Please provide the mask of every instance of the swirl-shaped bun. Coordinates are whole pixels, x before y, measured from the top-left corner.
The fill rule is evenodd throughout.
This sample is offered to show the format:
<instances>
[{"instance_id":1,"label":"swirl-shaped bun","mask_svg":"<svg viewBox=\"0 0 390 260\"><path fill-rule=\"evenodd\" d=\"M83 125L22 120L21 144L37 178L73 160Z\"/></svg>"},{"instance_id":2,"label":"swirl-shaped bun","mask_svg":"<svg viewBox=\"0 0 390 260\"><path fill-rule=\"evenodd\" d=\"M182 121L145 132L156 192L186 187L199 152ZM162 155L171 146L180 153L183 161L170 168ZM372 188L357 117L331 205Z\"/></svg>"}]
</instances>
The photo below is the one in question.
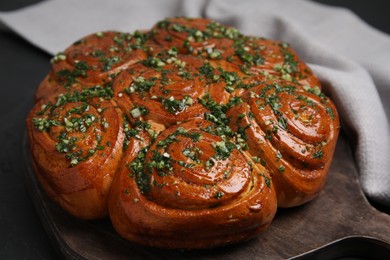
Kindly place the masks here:
<instances>
[{"instance_id":1,"label":"swirl-shaped bun","mask_svg":"<svg viewBox=\"0 0 390 260\"><path fill-rule=\"evenodd\" d=\"M123 119L121 111L116 107L114 101L105 99L110 97L110 90L99 88L95 88L81 93L77 92L61 95L55 99L56 103L42 100L38 102L27 118L28 135L30 142L31 153L38 178L44 189L51 198L72 214L80 218L87 219L100 218L106 216L108 212L107 201L111 183L122 155L122 149L125 136L123 130Z\"/></svg>"},{"instance_id":2,"label":"swirl-shaped bun","mask_svg":"<svg viewBox=\"0 0 390 260\"><path fill-rule=\"evenodd\" d=\"M113 184L109 203L112 222L122 236L128 239L142 244L168 248L201 248L236 242L252 237L265 228L271 221L276 211L276 202L275 191L271 185L267 170L260 165L250 165L248 158L231 143L223 141L220 136L210 133L215 126L207 121L200 119L194 119L182 124L171 127L161 133L150 147L141 151L136 159L130 163L122 165Z\"/></svg>"},{"instance_id":3,"label":"swirl-shaped bun","mask_svg":"<svg viewBox=\"0 0 390 260\"><path fill-rule=\"evenodd\" d=\"M130 121L137 120L138 112L131 112L138 108L143 115L144 119L153 121L160 124L167 125L171 125L193 117L201 116L207 110L198 102L198 98L204 96L207 91L206 82L200 77L194 77L193 75L199 73L199 69L203 64L202 59L190 56L175 55L166 57L171 61L166 63L157 58L150 58L144 62L131 67L127 70L122 72L115 80L113 84L114 92L119 104L127 116ZM188 68L184 70L185 64L189 64ZM181 72L186 74L184 77Z\"/></svg>"},{"instance_id":4,"label":"swirl-shaped bun","mask_svg":"<svg viewBox=\"0 0 390 260\"><path fill-rule=\"evenodd\" d=\"M74 216L85 219L94 219L109 216L114 227L122 237L139 244L168 248L204 248L220 246L246 240L258 234L271 223L277 208L297 206L312 200L322 189L331 163L339 129L338 115L335 106L321 91L320 83L308 66L300 60L288 44L261 38L242 35L238 30L206 19L170 18L159 22L149 31L129 33L103 32L90 35L80 40L52 59L52 70L39 86L35 95L36 103L27 119L28 136L36 175L43 188L53 200Z\"/></svg>"},{"instance_id":5,"label":"swirl-shaped bun","mask_svg":"<svg viewBox=\"0 0 390 260\"><path fill-rule=\"evenodd\" d=\"M230 124L233 130L240 132L242 138L247 141L251 154L258 157L261 161L270 171L273 182L276 187L279 207L288 207L300 205L314 198L324 185L335 146L335 142L338 131L338 119L335 115L335 108L332 102L324 96L318 96L302 90L291 82L269 83L265 82L245 92L242 96L246 102L231 109L228 113L231 119Z\"/></svg>"},{"instance_id":6,"label":"swirl-shaped bun","mask_svg":"<svg viewBox=\"0 0 390 260\"><path fill-rule=\"evenodd\" d=\"M57 54L52 60L52 72L42 81L35 94L35 99L38 100L43 98L52 97L70 90L80 90L86 87L90 87L98 85L104 85L112 80L115 75L126 68L135 63L145 59L147 55L143 49L138 48L142 43L141 33L132 34L116 32L101 32L89 35L77 41L63 52Z\"/></svg>"}]
</instances>

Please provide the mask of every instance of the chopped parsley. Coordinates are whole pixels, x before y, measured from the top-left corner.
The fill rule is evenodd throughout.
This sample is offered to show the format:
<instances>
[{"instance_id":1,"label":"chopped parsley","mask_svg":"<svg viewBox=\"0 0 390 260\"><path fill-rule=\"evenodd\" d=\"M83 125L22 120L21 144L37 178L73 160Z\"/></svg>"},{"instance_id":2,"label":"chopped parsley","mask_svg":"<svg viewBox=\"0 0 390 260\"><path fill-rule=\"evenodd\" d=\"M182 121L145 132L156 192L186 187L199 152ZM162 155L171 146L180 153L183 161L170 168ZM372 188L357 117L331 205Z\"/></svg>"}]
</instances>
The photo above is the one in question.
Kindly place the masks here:
<instances>
[{"instance_id":1,"label":"chopped parsley","mask_svg":"<svg viewBox=\"0 0 390 260\"><path fill-rule=\"evenodd\" d=\"M284 117L279 117L278 120L278 124L283 130L287 130L287 119Z\"/></svg>"},{"instance_id":2,"label":"chopped parsley","mask_svg":"<svg viewBox=\"0 0 390 260\"><path fill-rule=\"evenodd\" d=\"M224 160L230 157L231 152L235 149L236 145L230 142L220 141L221 142L217 142L212 146L214 146L215 156L216 159L220 159Z\"/></svg>"},{"instance_id":3,"label":"chopped parsley","mask_svg":"<svg viewBox=\"0 0 390 260\"><path fill-rule=\"evenodd\" d=\"M219 191L215 193L214 198L219 200L220 199L224 196L224 193L220 191Z\"/></svg>"},{"instance_id":4,"label":"chopped parsley","mask_svg":"<svg viewBox=\"0 0 390 260\"><path fill-rule=\"evenodd\" d=\"M212 78L214 74L213 75L214 68L208 63L204 63L199 69L200 73L206 77L208 78Z\"/></svg>"},{"instance_id":5,"label":"chopped parsley","mask_svg":"<svg viewBox=\"0 0 390 260\"><path fill-rule=\"evenodd\" d=\"M87 71L91 69L91 67L84 61L79 61L74 65L74 69L73 70L65 69L59 70L56 74L57 77L59 81L63 83L65 88L69 88L72 85L78 82L77 78L80 77L86 77L87 75Z\"/></svg>"},{"instance_id":6,"label":"chopped parsley","mask_svg":"<svg viewBox=\"0 0 390 260\"><path fill-rule=\"evenodd\" d=\"M317 150L319 151L314 152L312 156L312 158L319 159L321 159L323 157L323 153L322 150Z\"/></svg>"},{"instance_id":7,"label":"chopped parsley","mask_svg":"<svg viewBox=\"0 0 390 260\"><path fill-rule=\"evenodd\" d=\"M111 70L112 66L113 66L121 61L121 58L117 56L112 56L114 57L103 57L99 60L103 63L102 70L104 72Z\"/></svg>"},{"instance_id":8,"label":"chopped parsley","mask_svg":"<svg viewBox=\"0 0 390 260\"><path fill-rule=\"evenodd\" d=\"M61 124L60 122L55 120L44 118L33 118L32 121L34 125L38 130L42 131L46 131L50 130L51 126L60 126Z\"/></svg>"},{"instance_id":9,"label":"chopped parsley","mask_svg":"<svg viewBox=\"0 0 390 260\"><path fill-rule=\"evenodd\" d=\"M141 63L145 66L154 68L163 67L165 64L162 60L156 57L149 57Z\"/></svg>"},{"instance_id":10,"label":"chopped parsley","mask_svg":"<svg viewBox=\"0 0 390 260\"><path fill-rule=\"evenodd\" d=\"M146 156L147 148L142 148L139 152L136 158L131 163L127 165L128 169L133 173L131 176L135 176L135 179L138 186L142 194L147 194L150 190L150 178L149 174L145 173L144 170L144 164Z\"/></svg>"},{"instance_id":11,"label":"chopped parsley","mask_svg":"<svg viewBox=\"0 0 390 260\"><path fill-rule=\"evenodd\" d=\"M326 106L326 112L334 121L335 117L334 112L333 111L330 107Z\"/></svg>"},{"instance_id":12,"label":"chopped parsley","mask_svg":"<svg viewBox=\"0 0 390 260\"><path fill-rule=\"evenodd\" d=\"M271 188L271 179L263 173L258 174L263 177L266 185L267 185L268 188Z\"/></svg>"},{"instance_id":13,"label":"chopped parsley","mask_svg":"<svg viewBox=\"0 0 390 260\"><path fill-rule=\"evenodd\" d=\"M125 93L129 94L135 91L140 92L148 92L152 86L153 87L156 84L155 81L157 79L153 78L149 79L151 80L146 80L144 77L140 76L138 76L130 86L129 88L125 88Z\"/></svg>"},{"instance_id":14,"label":"chopped parsley","mask_svg":"<svg viewBox=\"0 0 390 260\"><path fill-rule=\"evenodd\" d=\"M184 110L185 110L185 108L192 105L193 104L193 100L191 97L187 96L186 96L181 100L177 100L172 96L169 98L163 98L162 100L162 104L163 108L171 113L171 114L175 114Z\"/></svg>"},{"instance_id":15,"label":"chopped parsley","mask_svg":"<svg viewBox=\"0 0 390 260\"><path fill-rule=\"evenodd\" d=\"M166 147L175 142L180 141L177 138L178 135L183 136L189 138L194 142L198 142L202 137L202 134L199 132L191 132L181 127L178 127L173 133L169 135L163 140L158 141L157 143L157 147L160 148Z\"/></svg>"}]
</instances>

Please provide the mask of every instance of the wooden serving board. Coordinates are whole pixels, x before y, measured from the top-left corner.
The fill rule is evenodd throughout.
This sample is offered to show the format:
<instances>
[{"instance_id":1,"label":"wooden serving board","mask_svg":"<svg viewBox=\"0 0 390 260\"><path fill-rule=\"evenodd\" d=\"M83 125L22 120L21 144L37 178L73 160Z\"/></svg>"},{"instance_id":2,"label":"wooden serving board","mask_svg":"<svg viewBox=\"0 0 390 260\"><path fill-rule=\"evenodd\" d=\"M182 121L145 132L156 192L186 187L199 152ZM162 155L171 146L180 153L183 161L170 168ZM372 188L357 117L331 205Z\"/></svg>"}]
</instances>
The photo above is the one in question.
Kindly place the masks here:
<instances>
[{"instance_id":1,"label":"wooden serving board","mask_svg":"<svg viewBox=\"0 0 390 260\"><path fill-rule=\"evenodd\" d=\"M338 142L334 159L325 188L315 200L305 205L290 209L279 209L273 222L267 230L252 240L239 244L215 249L190 251L176 250L165 250L140 246L121 239L116 233L108 220L94 221L81 221L70 216L55 204L43 193L35 179L30 162L27 145L24 147L28 171L26 172L27 184L32 199L49 236L59 253L69 259L263 259L308 258L333 259L344 256L365 257L369 256L373 259L390 259L390 216L375 209L368 203L361 190L358 180L357 171L345 136L341 135Z\"/></svg>"}]
</instances>

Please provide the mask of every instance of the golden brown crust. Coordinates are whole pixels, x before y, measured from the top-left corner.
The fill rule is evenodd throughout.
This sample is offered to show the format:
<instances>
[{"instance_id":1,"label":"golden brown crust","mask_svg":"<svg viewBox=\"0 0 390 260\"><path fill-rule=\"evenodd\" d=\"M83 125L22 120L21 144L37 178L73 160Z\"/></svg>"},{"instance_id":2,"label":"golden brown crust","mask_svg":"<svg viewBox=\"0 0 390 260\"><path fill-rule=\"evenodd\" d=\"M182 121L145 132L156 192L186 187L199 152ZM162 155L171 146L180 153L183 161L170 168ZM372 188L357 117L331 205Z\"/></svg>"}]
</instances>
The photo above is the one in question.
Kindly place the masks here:
<instances>
[{"instance_id":1,"label":"golden brown crust","mask_svg":"<svg viewBox=\"0 0 390 260\"><path fill-rule=\"evenodd\" d=\"M80 218L87 219L101 218L107 216L107 200L112 181L122 154L124 135L122 127L123 121L121 112L114 105L113 101L90 101L88 104L84 102L68 102L62 106L48 105L41 101L36 105L27 118L27 126L31 153L35 166L36 172L43 187L51 196L54 200L73 215Z\"/></svg>"},{"instance_id":2,"label":"golden brown crust","mask_svg":"<svg viewBox=\"0 0 390 260\"><path fill-rule=\"evenodd\" d=\"M168 129L161 133L145 154L144 168L133 173L136 164L134 159L130 159L134 164L122 164L113 184L109 203L111 220L114 226L122 236L132 241L147 245L169 248L204 248L233 243L251 238L260 232L269 225L276 211L276 197L267 172L261 165L250 166L246 157L235 148L227 159L213 157L215 153L214 143L223 143L221 137L205 131L209 127L214 127L211 123L201 119L196 119ZM124 158L134 158L136 154L132 149ZM163 167L156 165L161 157L165 158ZM138 182L147 182L140 190ZM212 160L212 164L207 167L208 160Z\"/></svg>"},{"instance_id":3,"label":"golden brown crust","mask_svg":"<svg viewBox=\"0 0 390 260\"><path fill-rule=\"evenodd\" d=\"M50 197L70 213L79 218L92 219L106 216L108 211L114 227L122 237L141 244L169 248L207 248L239 242L255 236L271 223L277 207L290 207L300 205L314 199L322 189L331 163L339 129L339 120L335 106L321 91L321 84L310 69L286 43L243 35L237 30L206 19L171 18L159 22L149 31L129 33L103 32L86 36L52 59L52 70L41 83L35 94L36 104L27 118L27 127L34 167L39 181Z\"/></svg>"},{"instance_id":4,"label":"golden brown crust","mask_svg":"<svg viewBox=\"0 0 390 260\"><path fill-rule=\"evenodd\" d=\"M335 107L331 101L324 96L320 97L311 93L301 90L290 82L280 82L283 83L263 83L245 92L242 96L246 103L232 108L228 113L231 119L230 124L233 130L240 131L247 141L250 152L253 156L257 156L270 172L273 182L276 187L279 207L290 207L300 205L313 199L321 190L325 182L328 170L330 166L337 139L339 121Z\"/></svg>"},{"instance_id":5,"label":"golden brown crust","mask_svg":"<svg viewBox=\"0 0 390 260\"><path fill-rule=\"evenodd\" d=\"M200 72L197 71L203 64L203 60L192 56L184 56L179 55L176 59L180 61L180 65L175 64L175 60L160 66L158 70L139 64L132 66L127 70L120 73L113 83L114 95L118 102L118 104L123 110L131 122L138 119L130 114L131 110L140 107L145 108L149 112L142 117L146 120L150 120L167 126L181 122L189 118L202 116L206 110L202 105L198 103L198 98L204 96L207 91L206 82L199 77L184 78L178 74L184 66L182 64L189 64L184 72L193 75ZM182 102L183 106L169 106L169 103ZM164 82L170 82L165 85ZM170 72L165 74L164 71ZM142 84L150 84L145 86Z\"/></svg>"},{"instance_id":6,"label":"golden brown crust","mask_svg":"<svg viewBox=\"0 0 390 260\"><path fill-rule=\"evenodd\" d=\"M52 60L52 71L39 86L35 94L35 99L38 100L45 98L53 97L70 90L80 90L86 87L91 87L97 85L104 85L110 82L116 74L133 64L146 58L146 53L141 49L131 49L131 45L136 43L138 39L127 33L106 31L108 32L100 32L89 35L79 40L69 47L63 52L57 54Z\"/></svg>"}]
</instances>

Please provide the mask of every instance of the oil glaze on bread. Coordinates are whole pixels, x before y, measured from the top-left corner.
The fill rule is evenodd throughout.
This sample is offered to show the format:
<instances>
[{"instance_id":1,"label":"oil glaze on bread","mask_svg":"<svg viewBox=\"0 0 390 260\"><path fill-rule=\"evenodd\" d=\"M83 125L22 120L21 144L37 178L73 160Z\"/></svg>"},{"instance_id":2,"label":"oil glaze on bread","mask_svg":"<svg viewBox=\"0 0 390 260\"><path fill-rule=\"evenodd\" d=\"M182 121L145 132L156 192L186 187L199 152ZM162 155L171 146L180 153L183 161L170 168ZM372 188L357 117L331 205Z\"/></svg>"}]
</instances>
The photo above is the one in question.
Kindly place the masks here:
<instances>
[{"instance_id":1,"label":"oil glaze on bread","mask_svg":"<svg viewBox=\"0 0 390 260\"><path fill-rule=\"evenodd\" d=\"M109 216L114 227L119 234L130 241L145 245L176 249L210 248L247 240L257 235L271 223L277 208L298 206L315 198L322 189L331 163L339 129L338 114L332 101L322 93L320 83L311 70L286 43L243 35L237 30L206 19L170 18L159 22L150 30L131 33L113 32L100 32L86 36L52 59L52 69L35 92L36 103L26 119L30 148L37 179L50 198L75 217L90 220Z\"/></svg>"}]
</instances>

